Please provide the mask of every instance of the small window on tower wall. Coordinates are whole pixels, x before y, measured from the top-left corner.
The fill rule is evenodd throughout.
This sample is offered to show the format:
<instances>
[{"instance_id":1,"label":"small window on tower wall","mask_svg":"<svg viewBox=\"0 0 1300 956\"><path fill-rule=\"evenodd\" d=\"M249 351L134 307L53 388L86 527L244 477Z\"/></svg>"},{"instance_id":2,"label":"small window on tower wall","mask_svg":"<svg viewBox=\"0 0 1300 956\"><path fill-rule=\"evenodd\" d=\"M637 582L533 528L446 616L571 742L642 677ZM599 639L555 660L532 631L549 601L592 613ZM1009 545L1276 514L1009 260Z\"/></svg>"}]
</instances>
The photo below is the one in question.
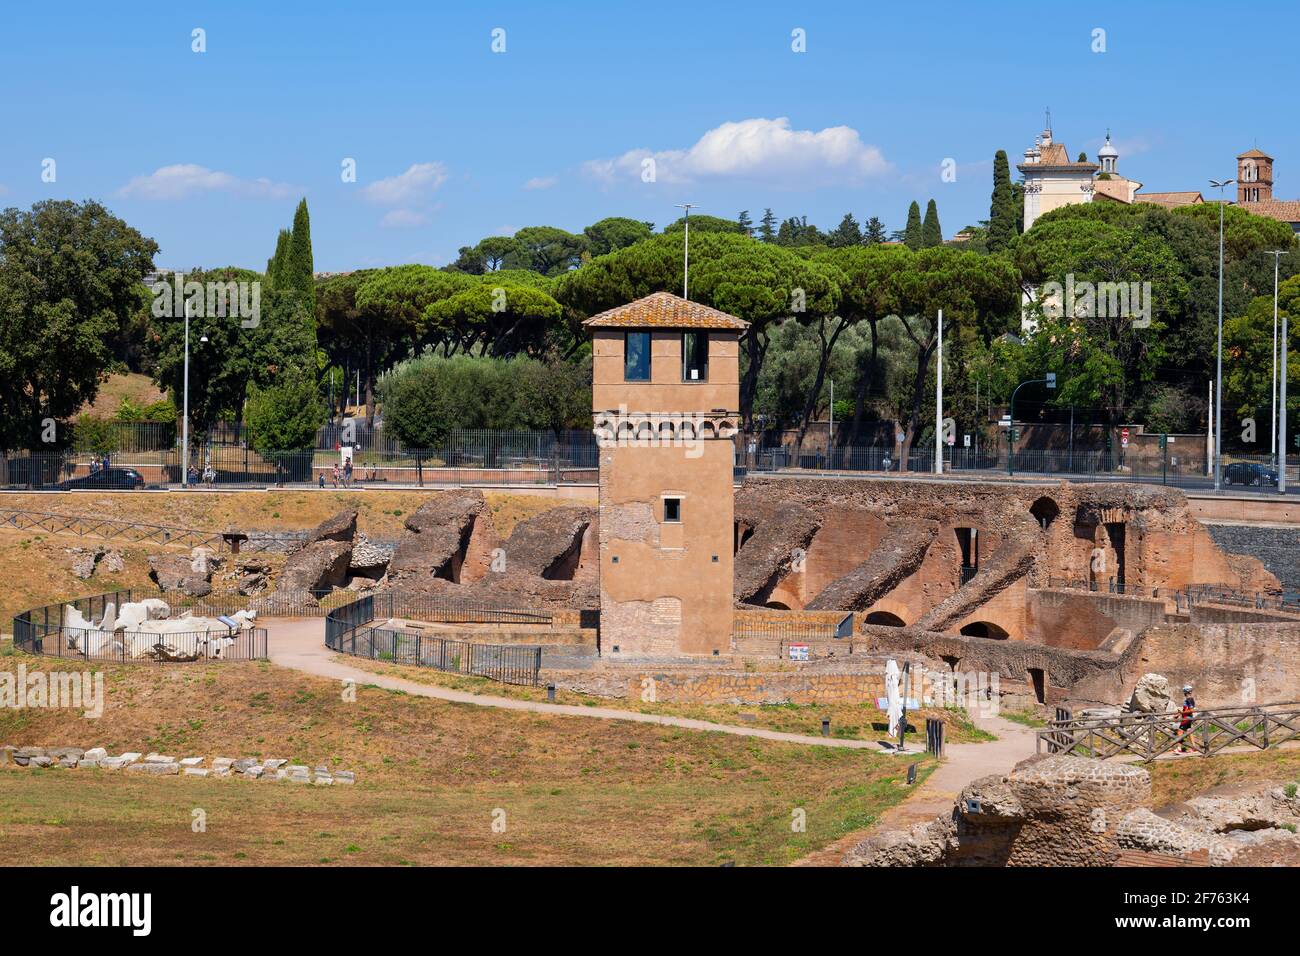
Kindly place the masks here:
<instances>
[{"instance_id":1,"label":"small window on tower wall","mask_svg":"<svg viewBox=\"0 0 1300 956\"><path fill-rule=\"evenodd\" d=\"M650 360L650 332L626 332L625 337L625 381L649 381L651 377Z\"/></svg>"},{"instance_id":2,"label":"small window on tower wall","mask_svg":"<svg viewBox=\"0 0 1300 956\"><path fill-rule=\"evenodd\" d=\"M664 522L680 523L681 519L681 498L664 498Z\"/></svg>"},{"instance_id":3,"label":"small window on tower wall","mask_svg":"<svg viewBox=\"0 0 1300 956\"><path fill-rule=\"evenodd\" d=\"M683 337L683 347L682 351L683 359L683 381L707 381L708 375L708 334L704 332L684 332Z\"/></svg>"}]
</instances>

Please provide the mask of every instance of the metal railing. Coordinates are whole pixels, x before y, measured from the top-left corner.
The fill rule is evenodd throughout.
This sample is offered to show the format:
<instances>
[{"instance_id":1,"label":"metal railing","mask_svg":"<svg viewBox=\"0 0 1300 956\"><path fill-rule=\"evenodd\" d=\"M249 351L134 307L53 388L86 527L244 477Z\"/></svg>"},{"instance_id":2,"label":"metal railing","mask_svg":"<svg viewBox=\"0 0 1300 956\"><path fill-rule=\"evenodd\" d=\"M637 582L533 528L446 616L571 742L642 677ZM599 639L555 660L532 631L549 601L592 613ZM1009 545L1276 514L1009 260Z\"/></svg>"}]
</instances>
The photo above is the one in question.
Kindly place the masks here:
<instances>
[{"instance_id":1,"label":"metal railing","mask_svg":"<svg viewBox=\"0 0 1300 956\"><path fill-rule=\"evenodd\" d=\"M443 671L483 677L504 683L532 686L540 684L541 646L483 644L404 631L363 627L352 631L341 649L344 653L392 663L434 668Z\"/></svg>"},{"instance_id":2,"label":"metal railing","mask_svg":"<svg viewBox=\"0 0 1300 956\"><path fill-rule=\"evenodd\" d=\"M1088 481L1118 481L1161 484L1194 489L1213 489L1213 476L1208 471L1203 453L1179 454L1184 446L1171 444L1162 450L1135 446L1131 448L1066 450L1018 448L1012 456L1011 469L1017 477L1046 477ZM839 472L933 473L934 450L931 442L911 448L904 467L894 447L888 445L834 446L827 448L765 447L743 457L742 463L755 473L782 471ZM1276 492L1277 463L1272 457L1227 453L1223 454L1223 491ZM999 448L945 447L943 455L945 472L1003 477L1009 473L1005 440ZM1294 486L1300 477L1294 458L1287 466L1288 481Z\"/></svg>"},{"instance_id":3,"label":"metal railing","mask_svg":"<svg viewBox=\"0 0 1300 956\"><path fill-rule=\"evenodd\" d=\"M73 606L87 622L102 620L109 604L118 609L133 599L133 591L121 590L72 599L21 612L13 618L14 646L27 653L49 657L109 663L227 661L265 660L268 656L268 637L265 628L229 628L225 630L186 630L171 632L132 630L101 631L93 627L73 626L67 615L67 606Z\"/></svg>"},{"instance_id":4,"label":"metal railing","mask_svg":"<svg viewBox=\"0 0 1300 956\"><path fill-rule=\"evenodd\" d=\"M549 626L553 619L549 614L522 609L497 607L395 592L368 595L330 611L326 617L325 645L338 653L489 678L500 682L533 686L540 684L541 646L490 644L434 636L404 629L372 626L376 621L384 623L400 618L433 623L476 624L518 623Z\"/></svg>"},{"instance_id":5,"label":"metal railing","mask_svg":"<svg viewBox=\"0 0 1300 956\"><path fill-rule=\"evenodd\" d=\"M1180 612L1196 604L1212 603L1233 605L1256 610L1274 610L1289 613L1300 613L1300 592L1275 593L1239 590L1226 585L1208 584L1191 585L1180 589L1132 584L1116 580L1113 576L1104 581L1049 577L1046 587L1161 599L1172 601Z\"/></svg>"}]
</instances>

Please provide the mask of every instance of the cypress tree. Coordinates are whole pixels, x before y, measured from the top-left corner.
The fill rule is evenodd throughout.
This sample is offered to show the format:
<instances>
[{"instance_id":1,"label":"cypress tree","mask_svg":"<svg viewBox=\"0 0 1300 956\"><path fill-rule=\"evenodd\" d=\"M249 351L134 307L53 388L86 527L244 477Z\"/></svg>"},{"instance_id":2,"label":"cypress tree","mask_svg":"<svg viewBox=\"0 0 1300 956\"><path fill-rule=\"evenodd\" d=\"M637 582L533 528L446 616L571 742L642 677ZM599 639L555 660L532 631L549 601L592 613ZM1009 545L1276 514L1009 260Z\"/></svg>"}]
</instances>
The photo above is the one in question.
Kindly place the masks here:
<instances>
[{"instance_id":1,"label":"cypress tree","mask_svg":"<svg viewBox=\"0 0 1300 956\"><path fill-rule=\"evenodd\" d=\"M315 301L314 268L311 240L309 215L306 200L302 199L296 209L287 257L286 285L303 293L314 310Z\"/></svg>"},{"instance_id":2,"label":"cypress tree","mask_svg":"<svg viewBox=\"0 0 1300 956\"><path fill-rule=\"evenodd\" d=\"M286 229L281 229L278 236L275 250L267 265L267 278L270 285L274 286L282 272L286 260L291 239L290 231Z\"/></svg>"},{"instance_id":3,"label":"cypress tree","mask_svg":"<svg viewBox=\"0 0 1300 956\"><path fill-rule=\"evenodd\" d=\"M1016 227L1015 202L1010 177L1007 155L1004 150L998 150L995 156L993 178L993 187L988 225L987 248L991 251L997 251L1006 247L1014 237L1017 231Z\"/></svg>"},{"instance_id":4,"label":"cypress tree","mask_svg":"<svg viewBox=\"0 0 1300 956\"><path fill-rule=\"evenodd\" d=\"M922 224L919 206L917 202L913 201L909 208L906 226L904 230L904 244L914 251L923 247Z\"/></svg>"},{"instance_id":5,"label":"cypress tree","mask_svg":"<svg viewBox=\"0 0 1300 956\"><path fill-rule=\"evenodd\" d=\"M928 203L926 213L921 232L921 244L923 248L929 248L941 245L943 241L942 232L937 211L937 203L931 198Z\"/></svg>"}]
</instances>

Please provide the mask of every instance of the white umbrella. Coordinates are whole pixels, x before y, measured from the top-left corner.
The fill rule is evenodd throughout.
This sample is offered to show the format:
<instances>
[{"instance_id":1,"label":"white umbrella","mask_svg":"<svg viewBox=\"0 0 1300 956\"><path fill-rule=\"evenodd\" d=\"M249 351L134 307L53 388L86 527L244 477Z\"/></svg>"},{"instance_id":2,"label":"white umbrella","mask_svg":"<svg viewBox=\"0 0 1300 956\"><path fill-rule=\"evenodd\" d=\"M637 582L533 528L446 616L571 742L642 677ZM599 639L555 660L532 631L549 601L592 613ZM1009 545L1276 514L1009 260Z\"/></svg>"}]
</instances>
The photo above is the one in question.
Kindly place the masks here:
<instances>
[{"instance_id":1,"label":"white umbrella","mask_svg":"<svg viewBox=\"0 0 1300 956\"><path fill-rule=\"evenodd\" d=\"M890 659L887 663L885 673L885 683L888 706L887 713L889 729L888 733L891 738L898 735L899 725L902 715L902 699L900 691L900 670L896 660Z\"/></svg>"}]
</instances>

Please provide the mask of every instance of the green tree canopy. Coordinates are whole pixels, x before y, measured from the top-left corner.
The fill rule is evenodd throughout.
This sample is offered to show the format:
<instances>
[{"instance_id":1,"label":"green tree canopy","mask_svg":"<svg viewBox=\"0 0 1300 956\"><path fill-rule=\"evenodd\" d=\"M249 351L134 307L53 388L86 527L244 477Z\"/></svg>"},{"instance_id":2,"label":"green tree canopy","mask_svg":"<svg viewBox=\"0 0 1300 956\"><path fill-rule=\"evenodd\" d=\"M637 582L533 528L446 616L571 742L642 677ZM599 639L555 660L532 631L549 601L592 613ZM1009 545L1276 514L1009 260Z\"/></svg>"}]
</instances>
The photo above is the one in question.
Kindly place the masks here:
<instances>
[{"instance_id":1,"label":"green tree canopy","mask_svg":"<svg viewBox=\"0 0 1300 956\"><path fill-rule=\"evenodd\" d=\"M158 246L94 200L83 202L41 201L28 210L10 208L0 212L0 449L41 446L45 418L66 422L83 404L94 400L102 376L112 359L111 342L141 309L149 297L141 280L151 269Z\"/></svg>"},{"instance_id":2,"label":"green tree canopy","mask_svg":"<svg viewBox=\"0 0 1300 956\"><path fill-rule=\"evenodd\" d=\"M608 217L584 228L588 251L593 256L605 255L649 238L653 233L653 224L624 217Z\"/></svg>"}]
</instances>

